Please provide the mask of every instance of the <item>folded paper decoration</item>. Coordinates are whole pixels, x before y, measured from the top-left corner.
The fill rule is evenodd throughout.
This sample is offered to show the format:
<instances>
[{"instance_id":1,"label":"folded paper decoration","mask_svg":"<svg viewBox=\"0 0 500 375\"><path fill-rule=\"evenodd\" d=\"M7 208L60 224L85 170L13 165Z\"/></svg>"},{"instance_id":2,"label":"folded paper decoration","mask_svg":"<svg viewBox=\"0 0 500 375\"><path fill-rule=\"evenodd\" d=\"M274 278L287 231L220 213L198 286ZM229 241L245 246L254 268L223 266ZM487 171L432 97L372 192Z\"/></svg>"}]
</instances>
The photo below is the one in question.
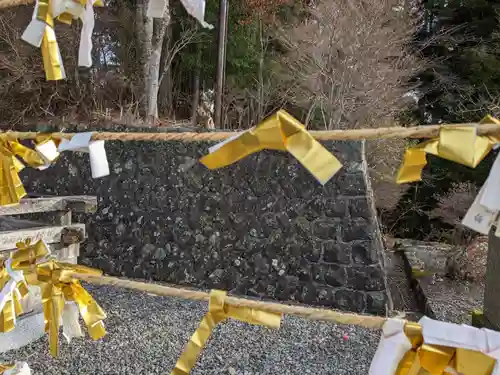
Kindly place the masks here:
<instances>
[{"instance_id":1,"label":"folded paper decoration","mask_svg":"<svg viewBox=\"0 0 500 375\"><path fill-rule=\"evenodd\" d=\"M283 151L287 151L291 154L323 185L331 179L342 166L338 159L310 135L302 124L284 110L279 111L258 125L210 148L209 154L201 158L200 162L210 169L221 168L236 162L251 154L265 149Z\"/></svg>"},{"instance_id":2,"label":"folded paper decoration","mask_svg":"<svg viewBox=\"0 0 500 375\"><path fill-rule=\"evenodd\" d=\"M500 185L500 158L498 154L496 159L489 173L488 177L462 221L462 224L467 227L480 233L487 235L493 225L497 223L498 214L500 211L500 197L498 188ZM500 121L489 116L482 120L483 122L500 124ZM499 229L497 224L497 231L496 235L500 237Z\"/></svg>"},{"instance_id":3,"label":"folded paper decoration","mask_svg":"<svg viewBox=\"0 0 500 375\"><path fill-rule=\"evenodd\" d=\"M0 205L5 205L18 204L21 198L25 196L26 192L19 177L18 173L27 165L33 168L42 169L47 168L56 157L52 158L54 155L49 152L50 145L53 141L45 139L40 144L42 151L38 152L23 145L14 139L10 139L7 135L3 134L0 137Z\"/></svg>"},{"instance_id":4,"label":"folded paper decoration","mask_svg":"<svg viewBox=\"0 0 500 375\"><path fill-rule=\"evenodd\" d=\"M7 272L1 274L0 284L2 288L0 295L0 315L2 319L0 327L4 327L3 332L11 330L15 327L15 317L22 312L20 300L27 292L26 285L40 287L45 323L45 330L49 335L50 352L54 357L58 355L58 342L59 330L62 324L64 336L69 340L73 337L82 336L79 321L79 314L83 319L90 337L96 340L102 337L106 334L103 321L106 317L105 313L93 298L82 286L79 281L72 277L73 273L87 274L99 276L101 271L83 266L57 262L50 258L49 249L43 241L39 241L34 244L27 242L17 244L18 249L12 253L5 266ZM14 282L15 287L11 287Z\"/></svg>"},{"instance_id":5,"label":"folded paper decoration","mask_svg":"<svg viewBox=\"0 0 500 375\"><path fill-rule=\"evenodd\" d=\"M0 375L31 375L31 371L27 363L23 362L15 362L17 363L9 364L0 364Z\"/></svg>"},{"instance_id":6,"label":"folded paper decoration","mask_svg":"<svg viewBox=\"0 0 500 375\"><path fill-rule=\"evenodd\" d=\"M459 325L437 321L424 317L418 323L406 322L394 319L388 319L383 328L383 334L369 370L369 375L500 375L497 362L500 357L500 333L484 329L480 329L465 325Z\"/></svg>"},{"instance_id":7,"label":"folded paper decoration","mask_svg":"<svg viewBox=\"0 0 500 375\"><path fill-rule=\"evenodd\" d=\"M91 37L95 24L93 6L103 6L102 0L37 0L35 6L32 19L23 34L21 38L28 43L36 47L41 49L43 59L44 69L47 80L60 80L66 78L63 62L54 29L54 19L57 18L61 23L71 24L73 19L81 19L83 23L79 48L78 66L90 67L92 63L91 53L92 49Z\"/></svg>"},{"instance_id":8,"label":"folded paper decoration","mask_svg":"<svg viewBox=\"0 0 500 375\"><path fill-rule=\"evenodd\" d=\"M170 375L185 375L189 374L203 348L216 325L226 319L231 318L252 324L262 325L271 328L280 328L281 314L267 312L256 310L251 308L228 305L223 302L227 292L213 290L210 295L209 309L208 313L204 316L198 328L194 333L177 362Z\"/></svg>"},{"instance_id":9,"label":"folded paper decoration","mask_svg":"<svg viewBox=\"0 0 500 375\"><path fill-rule=\"evenodd\" d=\"M406 150L403 163L398 173L397 180L398 184L422 180L422 171L427 163L426 158L426 153L431 154L474 168L478 165L491 150L495 144L500 142L500 137L496 136L480 136L476 134L478 128L471 126L443 126L440 131L439 138L423 142L416 146ZM500 123L499 121L490 116L486 116L480 123Z\"/></svg>"},{"instance_id":10,"label":"folded paper decoration","mask_svg":"<svg viewBox=\"0 0 500 375\"><path fill-rule=\"evenodd\" d=\"M199 22L201 26L209 29L213 29L213 25L206 23L204 19L205 12L206 2L205 0L180 0L189 15L193 17ZM168 7L168 0L149 0L147 12L147 17L158 18L163 18Z\"/></svg>"},{"instance_id":11,"label":"folded paper decoration","mask_svg":"<svg viewBox=\"0 0 500 375\"><path fill-rule=\"evenodd\" d=\"M73 136L71 140L63 139L59 145L58 150L60 152L66 151L83 152L89 154L92 177L97 178L103 177L109 175L109 165L105 149L105 141L101 140L93 141L91 140L92 134L91 132L86 132L84 133L79 133Z\"/></svg>"}]
</instances>

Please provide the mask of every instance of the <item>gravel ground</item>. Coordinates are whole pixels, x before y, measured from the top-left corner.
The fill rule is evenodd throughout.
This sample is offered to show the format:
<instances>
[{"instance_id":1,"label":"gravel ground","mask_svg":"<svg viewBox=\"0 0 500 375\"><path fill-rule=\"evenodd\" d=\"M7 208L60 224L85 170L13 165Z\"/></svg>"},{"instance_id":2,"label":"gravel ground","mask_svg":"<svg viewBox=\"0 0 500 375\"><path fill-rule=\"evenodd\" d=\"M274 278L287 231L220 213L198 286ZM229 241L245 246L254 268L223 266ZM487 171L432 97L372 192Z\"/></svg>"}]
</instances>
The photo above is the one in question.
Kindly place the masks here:
<instances>
[{"instance_id":1,"label":"gravel ground","mask_svg":"<svg viewBox=\"0 0 500 375\"><path fill-rule=\"evenodd\" d=\"M207 303L187 301L171 298L165 298L108 287L89 287L88 289L109 315L105 322L109 334L100 341L93 341L89 338L77 339L68 344L61 338L61 353L57 359L52 359L48 353L48 343L45 337L21 349L0 355L0 359L7 361L28 361L34 375L47 374L55 375L60 374L98 375L105 374L169 374L188 339L197 327L207 308ZM202 353L192 374L243 374L247 375L266 374L328 374L343 375L367 374L371 360L379 340L379 332L352 326L344 326L286 316L280 330L272 330L230 320L219 325ZM349 337L346 342L343 338L344 334Z\"/></svg>"},{"instance_id":2,"label":"gravel ground","mask_svg":"<svg viewBox=\"0 0 500 375\"><path fill-rule=\"evenodd\" d=\"M434 284L424 285L424 292L428 299L430 306L436 315L436 319L459 324L471 324L471 312L476 309L483 310L484 285L468 283L455 280L450 280L445 278L437 280Z\"/></svg>"}]
</instances>

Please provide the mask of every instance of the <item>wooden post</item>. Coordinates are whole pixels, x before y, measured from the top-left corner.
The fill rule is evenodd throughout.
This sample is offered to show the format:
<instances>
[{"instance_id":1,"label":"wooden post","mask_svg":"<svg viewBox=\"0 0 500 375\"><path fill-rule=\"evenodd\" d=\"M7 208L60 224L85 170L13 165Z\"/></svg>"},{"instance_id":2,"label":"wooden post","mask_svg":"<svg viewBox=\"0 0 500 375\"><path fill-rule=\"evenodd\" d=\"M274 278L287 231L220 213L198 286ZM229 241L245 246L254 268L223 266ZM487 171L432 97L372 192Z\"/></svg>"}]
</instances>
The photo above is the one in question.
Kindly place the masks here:
<instances>
[{"instance_id":1,"label":"wooden post","mask_svg":"<svg viewBox=\"0 0 500 375\"><path fill-rule=\"evenodd\" d=\"M485 279L484 310L484 322L487 328L488 328L500 331L500 238L496 237L494 233L495 231L495 227L489 232L488 248L487 267Z\"/></svg>"}]
</instances>

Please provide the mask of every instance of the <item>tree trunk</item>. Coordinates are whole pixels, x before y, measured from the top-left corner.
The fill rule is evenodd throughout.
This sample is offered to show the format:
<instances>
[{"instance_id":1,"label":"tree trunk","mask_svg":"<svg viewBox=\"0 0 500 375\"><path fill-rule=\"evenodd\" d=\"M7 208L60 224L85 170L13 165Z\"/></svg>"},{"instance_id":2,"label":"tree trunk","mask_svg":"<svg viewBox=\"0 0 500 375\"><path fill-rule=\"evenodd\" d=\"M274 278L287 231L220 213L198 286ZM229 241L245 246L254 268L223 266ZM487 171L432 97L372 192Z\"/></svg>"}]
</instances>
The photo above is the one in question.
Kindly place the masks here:
<instances>
[{"instance_id":1,"label":"tree trunk","mask_svg":"<svg viewBox=\"0 0 500 375\"><path fill-rule=\"evenodd\" d=\"M484 311L485 325L489 328L496 330L500 330L500 251L500 238L496 237L494 228L489 233L488 249L487 266L485 280Z\"/></svg>"},{"instance_id":2,"label":"tree trunk","mask_svg":"<svg viewBox=\"0 0 500 375\"><path fill-rule=\"evenodd\" d=\"M138 0L136 11L136 24L137 28L136 33L138 40L138 45L141 51L141 63L143 67L143 80L144 84L140 102L141 113L151 120L158 118L158 98L161 54L166 30L170 20L170 15L169 6L166 11L163 19L153 19L146 16L148 0Z\"/></svg>"},{"instance_id":3,"label":"tree trunk","mask_svg":"<svg viewBox=\"0 0 500 375\"><path fill-rule=\"evenodd\" d=\"M148 90L149 84L148 80L149 74L149 61L151 54L151 46L153 30L153 19L146 16L148 0L138 0L136 4L136 23L135 21L136 31L137 45L140 50L140 63L142 66L142 82L143 86L139 101L141 115L146 115L148 108Z\"/></svg>"},{"instance_id":4,"label":"tree trunk","mask_svg":"<svg viewBox=\"0 0 500 375\"><path fill-rule=\"evenodd\" d=\"M193 93L191 109L191 125L196 126L198 122L198 111L200 99L200 87L201 65L202 61L201 60L202 55L201 54L201 49L199 45L200 44L196 44L196 51L197 55L196 66L193 79Z\"/></svg>"},{"instance_id":5,"label":"tree trunk","mask_svg":"<svg viewBox=\"0 0 500 375\"><path fill-rule=\"evenodd\" d=\"M171 59L169 58L172 42L172 25L169 21L163 42L162 57L161 65L162 73L161 73L158 103L160 112L165 116L169 118L173 115L173 85L171 63Z\"/></svg>"},{"instance_id":6,"label":"tree trunk","mask_svg":"<svg viewBox=\"0 0 500 375\"><path fill-rule=\"evenodd\" d=\"M160 64L164 38L167 26L170 21L170 15L168 11L163 19L154 19L154 23L151 54L148 66L149 70L147 91L148 95L148 107L147 116L152 119L158 119L158 103L159 81L161 64Z\"/></svg>"}]
</instances>

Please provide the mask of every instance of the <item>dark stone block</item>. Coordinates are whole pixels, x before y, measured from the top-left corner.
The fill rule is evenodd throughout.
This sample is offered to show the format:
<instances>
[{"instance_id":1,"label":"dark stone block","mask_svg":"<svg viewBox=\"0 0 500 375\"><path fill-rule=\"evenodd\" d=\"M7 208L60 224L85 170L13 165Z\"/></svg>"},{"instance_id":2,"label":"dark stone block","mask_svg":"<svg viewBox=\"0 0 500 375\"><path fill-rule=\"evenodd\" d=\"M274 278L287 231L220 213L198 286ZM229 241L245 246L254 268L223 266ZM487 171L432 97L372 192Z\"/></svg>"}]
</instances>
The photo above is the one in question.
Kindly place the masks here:
<instances>
[{"instance_id":1,"label":"dark stone block","mask_svg":"<svg viewBox=\"0 0 500 375\"><path fill-rule=\"evenodd\" d=\"M352 252L352 260L355 264L370 265L377 263L377 256L375 248L375 245L373 241L356 241L352 243L351 254Z\"/></svg>"},{"instance_id":2,"label":"dark stone block","mask_svg":"<svg viewBox=\"0 0 500 375\"><path fill-rule=\"evenodd\" d=\"M367 197L362 197L360 198L354 198L349 200L349 211L352 218L363 218L368 219L372 217L372 210L369 201Z\"/></svg>"},{"instance_id":3,"label":"dark stone block","mask_svg":"<svg viewBox=\"0 0 500 375\"><path fill-rule=\"evenodd\" d=\"M364 196L366 192L366 189L363 174L361 173L345 173L340 175L336 180L337 189L343 193L344 195L353 197Z\"/></svg>"},{"instance_id":4,"label":"dark stone block","mask_svg":"<svg viewBox=\"0 0 500 375\"><path fill-rule=\"evenodd\" d=\"M303 250L302 253L305 258L311 262L314 263L318 262L321 258L322 252L322 241L316 238L310 238L308 239L307 239L303 246Z\"/></svg>"},{"instance_id":5,"label":"dark stone block","mask_svg":"<svg viewBox=\"0 0 500 375\"><path fill-rule=\"evenodd\" d=\"M385 314L386 310L386 297L384 293L382 292L368 292L367 295L367 312L372 314L383 315Z\"/></svg>"},{"instance_id":6,"label":"dark stone block","mask_svg":"<svg viewBox=\"0 0 500 375\"><path fill-rule=\"evenodd\" d=\"M351 250L349 244L339 242L335 240L331 240L323 242L323 260L328 263L332 263L351 264Z\"/></svg>"},{"instance_id":7,"label":"dark stone block","mask_svg":"<svg viewBox=\"0 0 500 375\"><path fill-rule=\"evenodd\" d=\"M349 222L344 222L345 225L342 229L343 235L342 233L342 238L345 242L349 242L357 240L367 240L371 239L374 228L372 224L366 220L362 219L356 219Z\"/></svg>"},{"instance_id":8,"label":"dark stone block","mask_svg":"<svg viewBox=\"0 0 500 375\"><path fill-rule=\"evenodd\" d=\"M324 265L324 281L329 285L335 287L339 287L345 285L346 281L346 271L344 267L336 265Z\"/></svg>"},{"instance_id":9,"label":"dark stone block","mask_svg":"<svg viewBox=\"0 0 500 375\"><path fill-rule=\"evenodd\" d=\"M366 306L366 298L364 293L358 291L354 291L346 289L340 289L335 292L334 296L334 300L335 304L341 309L360 313L365 312Z\"/></svg>"},{"instance_id":10,"label":"dark stone block","mask_svg":"<svg viewBox=\"0 0 500 375\"><path fill-rule=\"evenodd\" d=\"M325 219L317 219L312 223L313 231L312 231L315 236L321 239L326 240L337 239L338 235L339 222L333 219L323 218Z\"/></svg>"},{"instance_id":11,"label":"dark stone block","mask_svg":"<svg viewBox=\"0 0 500 375\"><path fill-rule=\"evenodd\" d=\"M360 290L373 291L380 291L384 290L385 285L384 280L384 276L383 272L380 267L372 266L368 266L364 267L353 267L347 269L347 283L346 285L354 289Z\"/></svg>"}]
</instances>

